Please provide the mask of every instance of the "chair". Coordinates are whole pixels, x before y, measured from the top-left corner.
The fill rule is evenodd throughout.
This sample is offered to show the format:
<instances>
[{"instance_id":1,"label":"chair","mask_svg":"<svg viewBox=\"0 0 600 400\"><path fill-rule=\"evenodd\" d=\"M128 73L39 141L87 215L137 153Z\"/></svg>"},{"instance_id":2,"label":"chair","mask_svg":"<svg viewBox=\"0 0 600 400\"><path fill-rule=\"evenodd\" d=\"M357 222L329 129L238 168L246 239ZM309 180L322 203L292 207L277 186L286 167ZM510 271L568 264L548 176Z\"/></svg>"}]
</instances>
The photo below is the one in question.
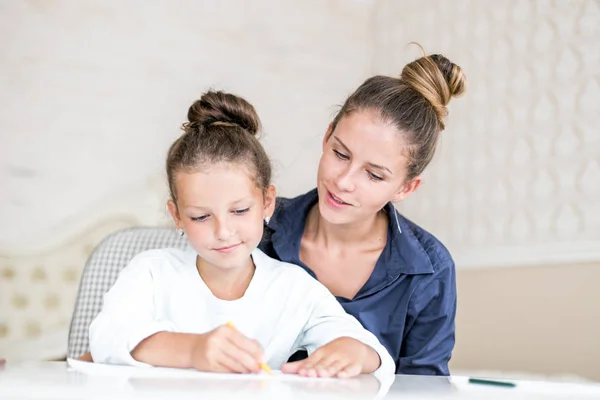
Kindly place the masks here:
<instances>
[{"instance_id":1,"label":"chair","mask_svg":"<svg viewBox=\"0 0 600 400\"><path fill-rule=\"evenodd\" d=\"M109 290L116 280L119 273L135 255L147 250L167 247L184 249L189 246L187 239L178 235L173 229L153 227L136 227L115 232L104 239L94 250L85 264L81 279L69 330L67 357L75 358L89 352L89 326L102 307L103 295Z\"/></svg>"}]
</instances>

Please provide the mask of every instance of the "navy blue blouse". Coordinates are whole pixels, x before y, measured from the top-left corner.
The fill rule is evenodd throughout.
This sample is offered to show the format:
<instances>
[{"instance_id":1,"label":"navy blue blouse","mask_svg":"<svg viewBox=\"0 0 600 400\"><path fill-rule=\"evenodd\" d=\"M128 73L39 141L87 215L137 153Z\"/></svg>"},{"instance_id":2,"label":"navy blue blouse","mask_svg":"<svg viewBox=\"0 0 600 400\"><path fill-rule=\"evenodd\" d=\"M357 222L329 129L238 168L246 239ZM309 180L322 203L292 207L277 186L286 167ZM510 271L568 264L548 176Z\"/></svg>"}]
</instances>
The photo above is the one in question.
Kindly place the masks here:
<instances>
[{"instance_id":1,"label":"navy blue blouse","mask_svg":"<svg viewBox=\"0 0 600 400\"><path fill-rule=\"evenodd\" d=\"M396 364L396 374L449 375L448 365L455 340L456 287L454 263L447 249L433 236L398 213L390 202L385 209L389 216L387 243L378 260L371 276L353 299L337 298L345 310L359 320L365 328L372 332L388 350ZM278 198L275 212L270 221L260 248L271 257L301 266L316 279L314 272L299 259L300 243L303 234L308 213L318 199L316 189L292 199Z\"/></svg>"}]
</instances>

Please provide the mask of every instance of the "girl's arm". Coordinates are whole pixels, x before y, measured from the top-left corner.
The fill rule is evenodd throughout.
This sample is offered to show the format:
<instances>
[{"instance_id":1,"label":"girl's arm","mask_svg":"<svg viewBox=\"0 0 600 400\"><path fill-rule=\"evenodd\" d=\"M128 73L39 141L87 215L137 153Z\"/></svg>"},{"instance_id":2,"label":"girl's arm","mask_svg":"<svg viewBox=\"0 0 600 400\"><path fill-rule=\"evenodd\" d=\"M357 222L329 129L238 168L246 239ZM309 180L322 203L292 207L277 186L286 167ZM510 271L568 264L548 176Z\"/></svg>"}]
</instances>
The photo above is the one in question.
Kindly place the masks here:
<instances>
[{"instance_id":1,"label":"girl's arm","mask_svg":"<svg viewBox=\"0 0 600 400\"><path fill-rule=\"evenodd\" d=\"M143 340L159 332L173 332L174 326L168 321L155 319L154 294L154 283L150 267L155 260L143 253L134 258L121 272L113 287L103 297L103 308L90 325L89 331L90 347L92 357L95 362L131 365L148 365L135 359L131 353Z\"/></svg>"},{"instance_id":2,"label":"girl's arm","mask_svg":"<svg viewBox=\"0 0 600 400\"><path fill-rule=\"evenodd\" d=\"M221 372L258 372L263 353L258 343L247 338L236 330L223 325L203 334L176 333L172 321L157 319L155 309L155 283L150 266L160 260L143 254L137 257L122 271L114 285L104 297L103 308L90 326L90 341L91 357L95 362L141 366L155 366L185 368L195 368L202 371Z\"/></svg>"},{"instance_id":3,"label":"girl's arm","mask_svg":"<svg viewBox=\"0 0 600 400\"><path fill-rule=\"evenodd\" d=\"M385 348L372 333L368 331L352 316L346 313L334 296L320 283L309 277L311 286L309 299L312 309L311 314L298 341L298 346L306 349L310 356L305 360L296 363L291 368L289 364L281 369L288 372L298 373L301 368L330 365L333 371L336 365L340 365L345 362L353 364L353 370L350 374L375 372L379 375L393 375L395 371L395 363ZM338 374L323 373L318 376L329 376ZM336 364L335 360L340 360Z\"/></svg>"}]
</instances>

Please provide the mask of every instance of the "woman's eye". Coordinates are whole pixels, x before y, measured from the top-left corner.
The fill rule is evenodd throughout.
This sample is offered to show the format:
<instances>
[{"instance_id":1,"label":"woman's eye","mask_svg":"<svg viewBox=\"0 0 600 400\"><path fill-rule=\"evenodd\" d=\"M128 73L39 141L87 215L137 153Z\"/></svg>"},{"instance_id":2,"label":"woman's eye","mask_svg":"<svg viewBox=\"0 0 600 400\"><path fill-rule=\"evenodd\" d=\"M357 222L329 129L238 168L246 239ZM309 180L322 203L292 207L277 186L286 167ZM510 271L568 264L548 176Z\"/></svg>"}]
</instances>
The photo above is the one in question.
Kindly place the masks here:
<instances>
[{"instance_id":1,"label":"woman's eye","mask_svg":"<svg viewBox=\"0 0 600 400\"><path fill-rule=\"evenodd\" d=\"M236 210L235 209L234 214L239 215L241 215L247 213L249 210L249 208L245 208L245 209Z\"/></svg>"},{"instance_id":2,"label":"woman's eye","mask_svg":"<svg viewBox=\"0 0 600 400\"><path fill-rule=\"evenodd\" d=\"M196 217L192 217L190 218L192 221L199 222L205 221L208 217L208 215L204 215L202 216Z\"/></svg>"},{"instance_id":3,"label":"woman's eye","mask_svg":"<svg viewBox=\"0 0 600 400\"><path fill-rule=\"evenodd\" d=\"M337 150L334 149L333 152L335 153L336 157L342 160L348 160L349 158L348 156L342 153Z\"/></svg>"},{"instance_id":4,"label":"woman's eye","mask_svg":"<svg viewBox=\"0 0 600 400\"><path fill-rule=\"evenodd\" d=\"M369 179L373 181L378 182L383 180L383 178L379 176L367 171L367 173L369 177Z\"/></svg>"}]
</instances>

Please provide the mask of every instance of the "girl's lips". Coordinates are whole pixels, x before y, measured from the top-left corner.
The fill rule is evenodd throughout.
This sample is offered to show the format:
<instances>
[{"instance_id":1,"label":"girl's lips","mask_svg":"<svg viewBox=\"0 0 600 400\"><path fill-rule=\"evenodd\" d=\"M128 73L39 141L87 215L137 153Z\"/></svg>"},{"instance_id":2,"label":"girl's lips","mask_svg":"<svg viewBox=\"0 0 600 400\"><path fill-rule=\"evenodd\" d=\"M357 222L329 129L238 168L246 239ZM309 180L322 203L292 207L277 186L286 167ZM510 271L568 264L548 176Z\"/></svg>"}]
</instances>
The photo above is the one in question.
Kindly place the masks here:
<instances>
[{"instance_id":1,"label":"girl's lips","mask_svg":"<svg viewBox=\"0 0 600 400\"><path fill-rule=\"evenodd\" d=\"M231 252L235 250L241 243L238 243L238 244L227 246L226 246L219 248L215 248L214 250L218 252L226 254Z\"/></svg>"}]
</instances>

